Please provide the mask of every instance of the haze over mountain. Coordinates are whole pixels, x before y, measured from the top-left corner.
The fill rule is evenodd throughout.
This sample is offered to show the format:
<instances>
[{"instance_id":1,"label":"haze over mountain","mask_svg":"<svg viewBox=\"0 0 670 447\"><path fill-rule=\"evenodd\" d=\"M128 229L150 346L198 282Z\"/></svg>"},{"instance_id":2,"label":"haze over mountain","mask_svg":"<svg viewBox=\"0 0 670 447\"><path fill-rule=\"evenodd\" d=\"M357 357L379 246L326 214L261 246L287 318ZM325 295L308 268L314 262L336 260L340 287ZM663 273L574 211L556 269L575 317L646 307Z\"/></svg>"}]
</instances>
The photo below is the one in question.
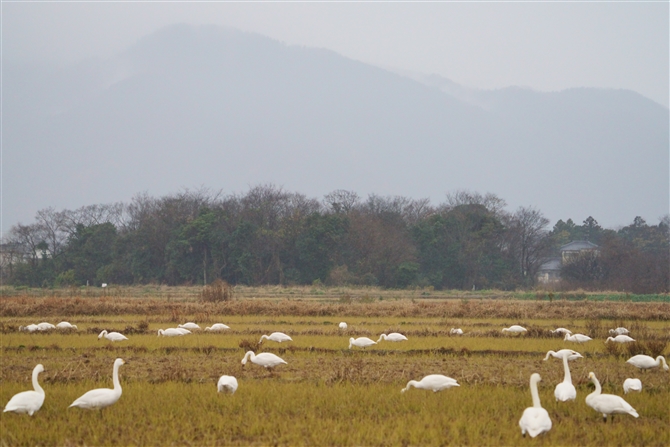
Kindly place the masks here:
<instances>
[{"instance_id":1,"label":"haze over mountain","mask_svg":"<svg viewBox=\"0 0 670 447\"><path fill-rule=\"evenodd\" d=\"M5 62L3 69L3 218L5 230L19 221L29 223L37 210L50 206L60 209L129 199L141 191L157 196L203 185L223 192L241 192L258 183L273 183L318 198L335 189L350 189L364 196L370 193L430 198L434 204L440 203L447 192L461 189L498 194L513 207L533 205L553 221L571 218L579 223L590 215L606 226L627 225L637 214L654 223L669 207L669 109L631 91L581 88L547 94L516 87L493 91L469 90L440 77L400 74L349 59L327 50L286 45L262 36L214 26L172 25L144 38L113 59L87 60L71 66L46 63L22 65Z\"/></svg>"}]
</instances>

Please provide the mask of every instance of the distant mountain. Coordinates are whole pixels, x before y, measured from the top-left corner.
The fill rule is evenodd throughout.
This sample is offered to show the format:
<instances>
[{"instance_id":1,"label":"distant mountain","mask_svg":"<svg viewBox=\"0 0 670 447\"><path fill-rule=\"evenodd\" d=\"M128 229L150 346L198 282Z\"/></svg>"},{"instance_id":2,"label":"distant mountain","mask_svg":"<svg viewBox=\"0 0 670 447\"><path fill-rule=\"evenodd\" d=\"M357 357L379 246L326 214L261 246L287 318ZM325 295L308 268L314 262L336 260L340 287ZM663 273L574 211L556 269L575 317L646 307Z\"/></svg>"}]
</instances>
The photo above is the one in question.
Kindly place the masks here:
<instances>
[{"instance_id":1,"label":"distant mountain","mask_svg":"<svg viewBox=\"0 0 670 447\"><path fill-rule=\"evenodd\" d=\"M359 192L431 198L437 205L446 192L461 189L496 193L514 206L534 205L551 218L582 220L591 215L606 225L626 224L639 214L651 221L668 212L669 110L631 91L580 89L547 94L516 88L488 91L469 90L436 76L432 82L410 78L340 56L332 51L286 45L262 36L219 27L174 25L149 35L112 60L88 60L74 66L4 64L3 85L4 223L29 222L37 209L49 206L73 208L88 204L125 200L141 190L160 195L202 185L228 192L245 191L249 185L271 182L315 198L338 188Z\"/></svg>"}]
</instances>

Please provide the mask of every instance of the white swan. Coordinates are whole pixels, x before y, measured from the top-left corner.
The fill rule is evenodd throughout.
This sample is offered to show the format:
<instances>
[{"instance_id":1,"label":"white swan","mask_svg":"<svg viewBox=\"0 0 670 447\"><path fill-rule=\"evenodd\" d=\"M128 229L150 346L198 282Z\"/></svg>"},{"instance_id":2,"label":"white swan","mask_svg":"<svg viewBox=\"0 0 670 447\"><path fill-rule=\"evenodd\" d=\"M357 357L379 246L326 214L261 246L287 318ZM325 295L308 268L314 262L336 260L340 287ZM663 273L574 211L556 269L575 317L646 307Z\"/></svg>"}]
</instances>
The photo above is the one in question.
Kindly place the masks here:
<instances>
[{"instance_id":1,"label":"white swan","mask_svg":"<svg viewBox=\"0 0 670 447\"><path fill-rule=\"evenodd\" d=\"M462 329L460 328L451 328L450 333L452 335L463 335L464 333Z\"/></svg>"},{"instance_id":2,"label":"white swan","mask_svg":"<svg viewBox=\"0 0 670 447\"><path fill-rule=\"evenodd\" d=\"M570 361L578 359L584 357L579 353L569 349L562 349L556 352L552 350L547 352L546 357L542 360L546 361L551 356L555 358L561 358L567 354Z\"/></svg>"},{"instance_id":3,"label":"white swan","mask_svg":"<svg viewBox=\"0 0 670 447\"><path fill-rule=\"evenodd\" d=\"M346 322L340 322L339 325L338 325L341 330L346 330L348 326Z\"/></svg>"},{"instance_id":4,"label":"white swan","mask_svg":"<svg viewBox=\"0 0 670 447\"><path fill-rule=\"evenodd\" d=\"M219 379L217 385L217 392L226 392L232 394L234 394L238 388L238 382L235 377L226 375L222 375Z\"/></svg>"},{"instance_id":5,"label":"white swan","mask_svg":"<svg viewBox=\"0 0 670 447\"><path fill-rule=\"evenodd\" d=\"M533 404L533 406L525 409L519 423L523 437L527 433L533 438L542 433L548 432L552 428L552 423L548 413L541 405L537 387L537 383L541 381L541 376L537 373L533 373L530 378L530 387Z\"/></svg>"},{"instance_id":6,"label":"white swan","mask_svg":"<svg viewBox=\"0 0 670 447\"><path fill-rule=\"evenodd\" d=\"M37 325L35 324L30 324L26 326L21 326L19 327L19 331L26 331L31 333L37 331L38 329Z\"/></svg>"},{"instance_id":7,"label":"white swan","mask_svg":"<svg viewBox=\"0 0 670 447\"><path fill-rule=\"evenodd\" d=\"M281 364L286 364L288 363L276 355L271 353L262 353L255 355L253 351L248 351L242 360L242 365L246 365L248 359L253 363L266 368L273 368Z\"/></svg>"},{"instance_id":8,"label":"white swan","mask_svg":"<svg viewBox=\"0 0 670 447\"><path fill-rule=\"evenodd\" d=\"M179 328L172 328L184 335L189 335L193 333L189 330L185 328L177 327Z\"/></svg>"},{"instance_id":9,"label":"white swan","mask_svg":"<svg viewBox=\"0 0 670 447\"><path fill-rule=\"evenodd\" d=\"M609 337L606 339L606 343L610 341L621 343L634 342L635 340L629 336L625 335L618 335L615 337Z\"/></svg>"},{"instance_id":10,"label":"white swan","mask_svg":"<svg viewBox=\"0 0 670 447\"><path fill-rule=\"evenodd\" d=\"M73 329L78 330L77 326L65 321L64 321L57 324L56 327L60 329Z\"/></svg>"},{"instance_id":11,"label":"white swan","mask_svg":"<svg viewBox=\"0 0 670 447\"><path fill-rule=\"evenodd\" d=\"M664 371L665 370L669 370L669 368L664 357L659 355L656 359L646 355L639 354L630 358L625 362L635 366L641 369L649 369L661 366L662 361Z\"/></svg>"},{"instance_id":12,"label":"white swan","mask_svg":"<svg viewBox=\"0 0 670 447\"><path fill-rule=\"evenodd\" d=\"M291 337L281 332L275 332L269 335L262 335L258 343L261 344L264 339L266 339L280 343L286 341L292 341Z\"/></svg>"},{"instance_id":13,"label":"white swan","mask_svg":"<svg viewBox=\"0 0 670 447\"><path fill-rule=\"evenodd\" d=\"M513 325L508 328L503 328L502 331L503 332L518 333L522 333L527 332L527 329L519 325Z\"/></svg>"},{"instance_id":14,"label":"white swan","mask_svg":"<svg viewBox=\"0 0 670 447\"><path fill-rule=\"evenodd\" d=\"M603 414L604 422L607 422L607 415L619 413L622 414L629 414L637 418L639 416L635 409L622 398L618 396L610 394L601 394L601 387L600 383L593 372L589 372L589 378L594 384L596 388L592 393L587 396L585 400L587 405L598 412Z\"/></svg>"},{"instance_id":15,"label":"white swan","mask_svg":"<svg viewBox=\"0 0 670 447\"><path fill-rule=\"evenodd\" d=\"M360 337L356 339L350 338L349 342L349 346L348 349L351 349L352 345L357 347L364 348L376 344L376 342L366 337Z\"/></svg>"},{"instance_id":16,"label":"white swan","mask_svg":"<svg viewBox=\"0 0 670 447\"><path fill-rule=\"evenodd\" d=\"M630 391L636 391L641 392L642 388L642 383L640 379L634 378L626 378L623 384L624 393L626 394Z\"/></svg>"},{"instance_id":17,"label":"white swan","mask_svg":"<svg viewBox=\"0 0 670 447\"><path fill-rule=\"evenodd\" d=\"M114 342L117 341L128 340L128 338L121 334L117 332L109 332L106 330L104 330L99 334L98 339L100 339L103 337L109 340Z\"/></svg>"},{"instance_id":18,"label":"white swan","mask_svg":"<svg viewBox=\"0 0 670 447\"><path fill-rule=\"evenodd\" d=\"M556 385L554 393L557 402L558 401L565 402L569 400L576 400L576 389L572 383L571 378L568 362L568 356L566 353L562 358L564 370L564 381Z\"/></svg>"},{"instance_id":19,"label":"white swan","mask_svg":"<svg viewBox=\"0 0 670 447\"><path fill-rule=\"evenodd\" d=\"M164 330L159 328L158 332L158 336L171 337L177 336L181 336L185 335L185 334L181 332L181 331L175 328L169 328Z\"/></svg>"},{"instance_id":20,"label":"white swan","mask_svg":"<svg viewBox=\"0 0 670 447\"><path fill-rule=\"evenodd\" d=\"M216 323L211 326L212 327L207 327L206 326L205 331L221 331L225 330L230 329L229 326L226 325L221 323Z\"/></svg>"},{"instance_id":21,"label":"white swan","mask_svg":"<svg viewBox=\"0 0 670 447\"><path fill-rule=\"evenodd\" d=\"M39 373L43 372L44 368L42 364L37 364L33 370L32 375L32 382L34 391L26 391L15 394L6 405L3 411L4 412L12 411L18 413L27 413L31 416L42 407L45 397L45 393L38 382L38 377Z\"/></svg>"},{"instance_id":22,"label":"white swan","mask_svg":"<svg viewBox=\"0 0 670 447\"><path fill-rule=\"evenodd\" d=\"M376 343L378 343L382 340L390 341L394 342L407 341L407 337L399 333L391 333L387 335L385 334L381 334L379 339L378 339Z\"/></svg>"},{"instance_id":23,"label":"white swan","mask_svg":"<svg viewBox=\"0 0 670 447\"><path fill-rule=\"evenodd\" d=\"M42 323L37 324L37 330L42 331L46 331L51 330L57 328L54 325L46 322L42 322Z\"/></svg>"},{"instance_id":24,"label":"white swan","mask_svg":"<svg viewBox=\"0 0 670 447\"><path fill-rule=\"evenodd\" d=\"M619 327L615 329L610 329L609 332L610 334L623 335L627 335L629 334L629 330L623 327Z\"/></svg>"},{"instance_id":25,"label":"white swan","mask_svg":"<svg viewBox=\"0 0 670 447\"><path fill-rule=\"evenodd\" d=\"M568 334L565 334L565 336L564 341L568 341L580 343L584 343L592 340L592 338L582 334L576 334L572 335Z\"/></svg>"},{"instance_id":26,"label":"white swan","mask_svg":"<svg viewBox=\"0 0 670 447\"><path fill-rule=\"evenodd\" d=\"M178 328L182 328L190 330L199 330L201 329L200 326L195 323L191 322L186 322L188 323L178 325Z\"/></svg>"},{"instance_id":27,"label":"white swan","mask_svg":"<svg viewBox=\"0 0 670 447\"><path fill-rule=\"evenodd\" d=\"M118 401L122 394L122 389L120 384L118 375L119 367L125 363L124 359L118 358L114 361L113 372L113 389L105 388L90 390L73 402L69 407L77 407L85 409L100 409L112 405Z\"/></svg>"},{"instance_id":28,"label":"white swan","mask_svg":"<svg viewBox=\"0 0 670 447\"><path fill-rule=\"evenodd\" d=\"M560 327L554 330L551 330L551 333L554 334L558 333L559 334L572 334L572 331L569 330L565 328Z\"/></svg>"},{"instance_id":29,"label":"white swan","mask_svg":"<svg viewBox=\"0 0 670 447\"><path fill-rule=\"evenodd\" d=\"M428 375L419 381L411 380L408 382L405 388L401 389L401 393L404 393L412 387L429 390L436 392L453 387L458 387L460 386L455 379L439 374L431 374L433 375Z\"/></svg>"}]
</instances>

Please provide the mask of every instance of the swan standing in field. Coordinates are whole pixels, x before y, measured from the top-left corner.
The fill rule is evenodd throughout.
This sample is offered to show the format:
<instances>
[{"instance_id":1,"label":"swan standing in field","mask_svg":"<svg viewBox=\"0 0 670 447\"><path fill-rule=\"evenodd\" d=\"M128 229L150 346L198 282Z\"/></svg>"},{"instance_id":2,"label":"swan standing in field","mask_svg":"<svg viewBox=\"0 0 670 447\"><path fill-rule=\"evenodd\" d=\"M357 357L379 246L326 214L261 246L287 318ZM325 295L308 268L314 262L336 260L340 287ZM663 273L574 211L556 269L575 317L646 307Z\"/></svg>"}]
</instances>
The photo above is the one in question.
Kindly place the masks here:
<instances>
[{"instance_id":1,"label":"swan standing in field","mask_svg":"<svg viewBox=\"0 0 670 447\"><path fill-rule=\"evenodd\" d=\"M544 361L548 360L550 356L557 358L561 358L567 354L568 360L572 361L584 357L579 353L569 349L562 349L556 352L552 350L548 351L545 358L543 359Z\"/></svg>"},{"instance_id":2,"label":"swan standing in field","mask_svg":"<svg viewBox=\"0 0 670 447\"><path fill-rule=\"evenodd\" d=\"M59 329L71 329L78 330L77 326L65 321L59 323L55 326Z\"/></svg>"},{"instance_id":3,"label":"swan standing in field","mask_svg":"<svg viewBox=\"0 0 670 447\"><path fill-rule=\"evenodd\" d=\"M171 337L177 336L181 336L185 335L185 334L181 332L181 331L175 328L169 328L164 330L159 328L158 332L158 336Z\"/></svg>"},{"instance_id":4,"label":"swan standing in field","mask_svg":"<svg viewBox=\"0 0 670 447\"><path fill-rule=\"evenodd\" d=\"M85 409L100 409L112 405L118 401L122 394L122 389L118 378L119 367L125 363L124 359L118 358L114 361L113 372L113 382L114 388L112 389L105 388L90 390L73 402L69 407L77 407Z\"/></svg>"},{"instance_id":5,"label":"swan standing in field","mask_svg":"<svg viewBox=\"0 0 670 447\"><path fill-rule=\"evenodd\" d=\"M460 386L455 379L439 374L431 374L433 375L428 375L419 381L411 380L408 382L405 388L401 389L401 393L404 393L412 387L429 390L436 392L453 387L458 387Z\"/></svg>"},{"instance_id":6,"label":"swan standing in field","mask_svg":"<svg viewBox=\"0 0 670 447\"><path fill-rule=\"evenodd\" d=\"M224 392L228 393L233 394L235 393L238 387L238 382L235 377L226 375L222 375L219 379L217 385L217 392Z\"/></svg>"},{"instance_id":7,"label":"swan standing in field","mask_svg":"<svg viewBox=\"0 0 670 447\"><path fill-rule=\"evenodd\" d=\"M503 332L518 333L522 333L527 332L527 329L519 325L513 325L508 328L503 328L502 331Z\"/></svg>"},{"instance_id":8,"label":"swan standing in field","mask_svg":"<svg viewBox=\"0 0 670 447\"><path fill-rule=\"evenodd\" d=\"M226 325L221 323L218 323L214 324L210 327L206 327L205 330L206 331L221 331L225 330L230 329L229 326Z\"/></svg>"},{"instance_id":9,"label":"swan standing in field","mask_svg":"<svg viewBox=\"0 0 670 447\"><path fill-rule=\"evenodd\" d=\"M179 327L177 328L171 328L173 329L180 332L183 335L188 335L192 334L192 332L185 328Z\"/></svg>"},{"instance_id":10,"label":"swan standing in field","mask_svg":"<svg viewBox=\"0 0 670 447\"><path fill-rule=\"evenodd\" d=\"M30 324L26 326L21 326L19 327L19 331L26 331L31 333L37 331L38 329L37 325L35 324Z\"/></svg>"},{"instance_id":11,"label":"swan standing in field","mask_svg":"<svg viewBox=\"0 0 670 447\"><path fill-rule=\"evenodd\" d=\"M663 369L666 370L670 369L668 366L664 357L659 355L656 359L646 355L640 354L630 358L626 362L644 370L658 367L663 363Z\"/></svg>"},{"instance_id":12,"label":"swan standing in field","mask_svg":"<svg viewBox=\"0 0 670 447\"><path fill-rule=\"evenodd\" d=\"M3 412L27 413L31 416L40 409L43 404L45 397L45 393L38 382L38 377L39 373L43 372L44 368L42 364L37 364L33 370L32 375L32 382L34 391L26 391L15 394L6 405Z\"/></svg>"},{"instance_id":13,"label":"swan standing in field","mask_svg":"<svg viewBox=\"0 0 670 447\"><path fill-rule=\"evenodd\" d=\"M288 363L276 355L271 353L262 353L255 355L253 351L248 351L242 360L242 365L246 365L248 359L253 363L266 368L273 368L281 364L286 364Z\"/></svg>"},{"instance_id":14,"label":"swan standing in field","mask_svg":"<svg viewBox=\"0 0 670 447\"><path fill-rule=\"evenodd\" d=\"M629 414L638 419L639 416L635 409L622 398L618 396L610 394L601 394L601 387L600 383L593 372L589 372L589 378L594 384L596 389L590 394L585 399L587 405L598 412L603 414L604 422L607 422L607 415L619 413L622 414Z\"/></svg>"},{"instance_id":15,"label":"swan standing in field","mask_svg":"<svg viewBox=\"0 0 670 447\"><path fill-rule=\"evenodd\" d=\"M569 334L571 335L572 333L573 332L565 328L560 327L552 331L551 329L551 333L554 334L563 334L561 335Z\"/></svg>"},{"instance_id":16,"label":"swan standing in field","mask_svg":"<svg viewBox=\"0 0 670 447\"><path fill-rule=\"evenodd\" d=\"M99 334L98 339L100 339L103 337L113 342L118 341L128 340L128 338L121 334L117 332L109 332L106 330L104 330Z\"/></svg>"},{"instance_id":17,"label":"swan standing in field","mask_svg":"<svg viewBox=\"0 0 670 447\"><path fill-rule=\"evenodd\" d=\"M451 328L450 333L452 335L463 335L464 333L462 329L460 328Z\"/></svg>"},{"instance_id":18,"label":"swan standing in field","mask_svg":"<svg viewBox=\"0 0 670 447\"><path fill-rule=\"evenodd\" d=\"M358 347L363 348L363 349L369 346L376 344L376 342L366 337L360 337L356 339L350 337L348 350L352 348L352 345Z\"/></svg>"},{"instance_id":19,"label":"swan standing in field","mask_svg":"<svg viewBox=\"0 0 670 447\"><path fill-rule=\"evenodd\" d=\"M633 342L636 341L632 338L626 335L618 335L615 337L609 337L606 339L606 343L610 341L621 343Z\"/></svg>"},{"instance_id":20,"label":"swan standing in field","mask_svg":"<svg viewBox=\"0 0 670 447\"><path fill-rule=\"evenodd\" d=\"M399 333L391 333L387 335L385 334L381 334L379 339L378 339L376 343L378 343L383 340L394 342L407 341L407 337Z\"/></svg>"},{"instance_id":21,"label":"swan standing in field","mask_svg":"<svg viewBox=\"0 0 670 447\"><path fill-rule=\"evenodd\" d=\"M519 423L523 437L527 433L533 438L542 433L548 432L552 426L552 422L546 409L542 408L537 387L537 383L541 381L541 376L537 373L532 373L530 380L530 388L533 404L533 406L525 409Z\"/></svg>"},{"instance_id":22,"label":"swan standing in field","mask_svg":"<svg viewBox=\"0 0 670 447\"><path fill-rule=\"evenodd\" d=\"M57 328L54 325L46 322L42 322L42 323L37 324L37 330L42 331L46 331L51 330Z\"/></svg>"},{"instance_id":23,"label":"swan standing in field","mask_svg":"<svg viewBox=\"0 0 670 447\"><path fill-rule=\"evenodd\" d=\"M291 337L281 332L275 332L269 335L262 335L258 343L259 344L261 344L264 339L266 339L280 343L286 341L293 341Z\"/></svg>"},{"instance_id":24,"label":"swan standing in field","mask_svg":"<svg viewBox=\"0 0 670 447\"><path fill-rule=\"evenodd\" d=\"M195 330L199 330L201 329L200 326L195 323L191 322L186 322L188 323L178 325L178 329L179 328L187 329L191 331Z\"/></svg>"},{"instance_id":25,"label":"swan standing in field","mask_svg":"<svg viewBox=\"0 0 670 447\"><path fill-rule=\"evenodd\" d=\"M346 322L340 322L339 325L338 325L341 330L346 330L348 326Z\"/></svg>"},{"instance_id":26,"label":"swan standing in field","mask_svg":"<svg viewBox=\"0 0 670 447\"><path fill-rule=\"evenodd\" d=\"M609 332L610 334L623 335L627 335L629 334L629 330L623 327L619 327L615 329L610 329Z\"/></svg>"},{"instance_id":27,"label":"swan standing in field","mask_svg":"<svg viewBox=\"0 0 670 447\"><path fill-rule=\"evenodd\" d=\"M564 341L568 341L580 343L584 343L592 340L592 338L582 334L573 334L575 335L566 334L564 340Z\"/></svg>"},{"instance_id":28,"label":"swan standing in field","mask_svg":"<svg viewBox=\"0 0 670 447\"><path fill-rule=\"evenodd\" d=\"M564 378L563 382L559 383L555 388L554 394L557 401L565 402L569 400L576 400L576 389L572 383L571 378L568 362L568 354L566 353L562 358L564 370Z\"/></svg>"},{"instance_id":29,"label":"swan standing in field","mask_svg":"<svg viewBox=\"0 0 670 447\"><path fill-rule=\"evenodd\" d=\"M626 378L623 384L624 393L626 394L630 391L636 391L641 392L642 390L642 383L640 379L634 378Z\"/></svg>"}]
</instances>

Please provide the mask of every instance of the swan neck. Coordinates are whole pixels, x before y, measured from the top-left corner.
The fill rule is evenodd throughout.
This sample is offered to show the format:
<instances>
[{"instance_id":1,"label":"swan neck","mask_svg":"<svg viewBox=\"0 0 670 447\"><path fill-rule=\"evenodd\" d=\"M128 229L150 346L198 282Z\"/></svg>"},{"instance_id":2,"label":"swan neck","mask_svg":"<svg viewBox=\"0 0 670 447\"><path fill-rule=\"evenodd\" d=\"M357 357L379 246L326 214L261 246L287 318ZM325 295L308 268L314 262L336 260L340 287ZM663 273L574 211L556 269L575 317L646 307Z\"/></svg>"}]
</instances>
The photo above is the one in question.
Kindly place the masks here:
<instances>
[{"instance_id":1,"label":"swan neck","mask_svg":"<svg viewBox=\"0 0 670 447\"><path fill-rule=\"evenodd\" d=\"M404 391L408 390L412 387L415 387L416 389L416 384L417 386L418 382L414 380L410 380L407 384L405 388L404 387Z\"/></svg>"},{"instance_id":2,"label":"swan neck","mask_svg":"<svg viewBox=\"0 0 670 447\"><path fill-rule=\"evenodd\" d=\"M545 361L549 359L550 355L554 355L555 353L555 352L550 350L550 351L547 352L546 357L542 360L546 360Z\"/></svg>"},{"instance_id":3,"label":"swan neck","mask_svg":"<svg viewBox=\"0 0 670 447\"><path fill-rule=\"evenodd\" d=\"M655 361L656 365L660 366L662 363L665 367L667 365L664 357L660 355L655 359Z\"/></svg>"},{"instance_id":4,"label":"swan neck","mask_svg":"<svg viewBox=\"0 0 670 447\"><path fill-rule=\"evenodd\" d=\"M39 372L36 367L33 371L32 376L32 382L34 390L41 394L45 394L44 390L43 390L38 381L38 378Z\"/></svg>"},{"instance_id":5,"label":"swan neck","mask_svg":"<svg viewBox=\"0 0 670 447\"><path fill-rule=\"evenodd\" d=\"M114 391L121 392L121 387L118 374L121 363L119 363L115 362L113 370L113 377Z\"/></svg>"},{"instance_id":6,"label":"swan neck","mask_svg":"<svg viewBox=\"0 0 670 447\"><path fill-rule=\"evenodd\" d=\"M563 355L564 376L564 382L571 383L571 376L568 361L568 354Z\"/></svg>"},{"instance_id":7,"label":"swan neck","mask_svg":"<svg viewBox=\"0 0 670 447\"><path fill-rule=\"evenodd\" d=\"M532 399L533 403L533 407L537 408L541 408L541 405L536 381L531 380L530 385Z\"/></svg>"},{"instance_id":8,"label":"swan neck","mask_svg":"<svg viewBox=\"0 0 670 447\"><path fill-rule=\"evenodd\" d=\"M594 376L593 378L592 376L592 380L595 386L595 390L588 396L595 396L600 395L602 390L599 380Z\"/></svg>"}]
</instances>

